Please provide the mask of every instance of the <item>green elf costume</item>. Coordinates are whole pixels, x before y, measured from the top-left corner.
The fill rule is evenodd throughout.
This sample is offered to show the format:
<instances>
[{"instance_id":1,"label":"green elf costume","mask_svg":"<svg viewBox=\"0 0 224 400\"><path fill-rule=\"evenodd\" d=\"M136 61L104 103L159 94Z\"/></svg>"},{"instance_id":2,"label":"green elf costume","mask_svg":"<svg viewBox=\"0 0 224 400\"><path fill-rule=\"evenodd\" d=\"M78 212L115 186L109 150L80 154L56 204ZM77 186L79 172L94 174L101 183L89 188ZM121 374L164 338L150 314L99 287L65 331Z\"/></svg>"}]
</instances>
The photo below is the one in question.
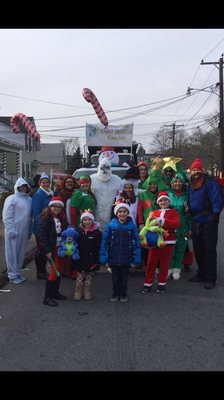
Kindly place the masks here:
<instances>
[{"instance_id":1,"label":"green elf costume","mask_svg":"<svg viewBox=\"0 0 224 400\"><path fill-rule=\"evenodd\" d=\"M95 214L96 204L96 199L94 195L91 190L91 179L89 175L84 175L79 178L80 189L75 190L71 198L71 206L70 210L71 218L71 225L73 225L76 229L79 227L80 223L80 216L83 211L89 209ZM86 183L86 184L89 183L89 187L84 186L82 185Z\"/></svg>"},{"instance_id":2,"label":"green elf costume","mask_svg":"<svg viewBox=\"0 0 224 400\"><path fill-rule=\"evenodd\" d=\"M164 181L163 177L163 173L159 170L155 169L152 169L150 174L148 178L144 181L142 188L145 190L139 194L138 197L139 201L138 202L138 224L141 225L145 225L145 224L150 212L160 208L159 207L157 203L157 197L159 192L162 191L167 190L168 188ZM150 185L154 185L152 184L156 185L155 190L156 191L151 191Z\"/></svg>"},{"instance_id":3,"label":"green elf costume","mask_svg":"<svg viewBox=\"0 0 224 400\"><path fill-rule=\"evenodd\" d=\"M180 274L182 262L187 244L187 239L189 232L191 229L191 220L190 215L188 212L187 199L186 180L184 175L180 173L177 173L171 181L171 187L168 191L169 196L171 200L170 207L175 208L178 212L180 216L180 227L175 231L176 237L176 243L173 256L170 265L169 274L173 279L177 280L180 278ZM183 184L175 188L174 189L173 183L177 181Z\"/></svg>"}]
</instances>

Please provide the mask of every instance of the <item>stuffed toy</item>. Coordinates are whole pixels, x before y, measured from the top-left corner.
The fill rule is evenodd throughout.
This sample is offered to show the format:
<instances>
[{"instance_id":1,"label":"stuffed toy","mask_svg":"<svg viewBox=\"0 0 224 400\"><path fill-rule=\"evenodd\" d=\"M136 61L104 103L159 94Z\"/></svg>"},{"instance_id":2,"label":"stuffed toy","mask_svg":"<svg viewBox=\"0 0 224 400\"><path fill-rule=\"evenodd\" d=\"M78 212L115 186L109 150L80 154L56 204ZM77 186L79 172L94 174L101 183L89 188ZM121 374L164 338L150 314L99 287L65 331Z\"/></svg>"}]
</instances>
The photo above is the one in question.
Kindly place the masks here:
<instances>
[{"instance_id":1,"label":"stuffed toy","mask_svg":"<svg viewBox=\"0 0 224 400\"><path fill-rule=\"evenodd\" d=\"M58 255L61 257L68 256L72 256L73 261L74 260L79 260L80 258L78 249L78 245L76 241L76 240L79 236L79 234L74 228L72 225L69 225L66 230L65 229L62 233L62 242L59 248L58 249Z\"/></svg>"},{"instance_id":2,"label":"stuffed toy","mask_svg":"<svg viewBox=\"0 0 224 400\"><path fill-rule=\"evenodd\" d=\"M167 238L169 234L169 233L162 228L157 225L157 220L155 217L153 212L150 212L145 225L141 231L140 230L140 235L141 247L145 248L150 247L155 247L157 246L161 248L167 246L164 242L164 237Z\"/></svg>"}]
</instances>

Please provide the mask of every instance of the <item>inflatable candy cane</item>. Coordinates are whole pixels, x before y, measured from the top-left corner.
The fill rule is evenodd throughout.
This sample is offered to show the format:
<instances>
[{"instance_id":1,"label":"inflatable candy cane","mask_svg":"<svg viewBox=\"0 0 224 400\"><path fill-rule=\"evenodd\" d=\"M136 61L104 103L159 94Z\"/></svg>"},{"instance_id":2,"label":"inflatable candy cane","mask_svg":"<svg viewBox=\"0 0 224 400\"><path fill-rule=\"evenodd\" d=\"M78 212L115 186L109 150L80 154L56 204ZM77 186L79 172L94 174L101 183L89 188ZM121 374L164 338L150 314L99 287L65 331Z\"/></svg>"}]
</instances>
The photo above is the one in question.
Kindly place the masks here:
<instances>
[{"instance_id":1,"label":"inflatable candy cane","mask_svg":"<svg viewBox=\"0 0 224 400\"><path fill-rule=\"evenodd\" d=\"M10 125L14 133L16 133L16 134L20 132L20 129L17 121L20 120L21 122L27 130L29 134L31 134L32 137L37 140L40 140L40 134L38 133L33 125L28 118L24 114L20 113L16 113L11 119L10 121Z\"/></svg>"},{"instance_id":2,"label":"inflatable candy cane","mask_svg":"<svg viewBox=\"0 0 224 400\"><path fill-rule=\"evenodd\" d=\"M107 126L108 124L108 120L105 113L100 104L98 100L94 94L90 89L86 88L85 87L82 91L83 97L84 97L86 101L91 103L99 119L103 125Z\"/></svg>"}]
</instances>

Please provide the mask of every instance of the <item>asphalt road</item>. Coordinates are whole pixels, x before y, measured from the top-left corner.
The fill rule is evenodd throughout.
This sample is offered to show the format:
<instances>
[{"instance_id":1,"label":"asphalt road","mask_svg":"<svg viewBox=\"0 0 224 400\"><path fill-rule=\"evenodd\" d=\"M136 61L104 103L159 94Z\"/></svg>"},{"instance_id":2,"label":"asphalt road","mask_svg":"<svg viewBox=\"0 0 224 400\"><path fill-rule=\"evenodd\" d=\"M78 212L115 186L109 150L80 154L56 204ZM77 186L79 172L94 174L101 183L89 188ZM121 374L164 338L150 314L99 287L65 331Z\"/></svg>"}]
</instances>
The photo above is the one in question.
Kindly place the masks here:
<instances>
[{"instance_id":1,"label":"asphalt road","mask_svg":"<svg viewBox=\"0 0 224 400\"><path fill-rule=\"evenodd\" d=\"M34 262L29 263L24 273L28 281L20 285L6 284L2 289L11 289L8 293L0 292L0 330L1 342L0 371L224 371L224 273L223 269L224 249L224 219L222 214L219 231L218 258L218 281L215 289L206 290L201 283L191 283L187 279L196 272L195 264L190 273L183 273L180 281L169 281L166 293L157 293L141 294L144 276L143 270L132 271L129 278L128 289L129 303L111 303L109 299L111 295L111 275L103 270L95 274L93 284L93 301L73 301L74 284L72 280L63 278L60 291L69 297L67 301L60 301L58 308L47 307L42 304L46 282L35 279L35 269Z\"/></svg>"}]
</instances>

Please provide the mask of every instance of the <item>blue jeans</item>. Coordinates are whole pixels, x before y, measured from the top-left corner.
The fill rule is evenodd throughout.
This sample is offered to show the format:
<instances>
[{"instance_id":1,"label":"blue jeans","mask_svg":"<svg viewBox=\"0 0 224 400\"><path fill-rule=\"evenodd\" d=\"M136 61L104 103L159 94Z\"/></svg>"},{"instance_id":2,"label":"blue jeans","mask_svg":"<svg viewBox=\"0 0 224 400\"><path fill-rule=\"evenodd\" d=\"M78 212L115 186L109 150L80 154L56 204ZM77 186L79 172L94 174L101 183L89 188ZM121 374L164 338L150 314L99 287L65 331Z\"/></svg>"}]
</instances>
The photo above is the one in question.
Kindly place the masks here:
<instances>
[{"instance_id":1,"label":"blue jeans","mask_svg":"<svg viewBox=\"0 0 224 400\"><path fill-rule=\"evenodd\" d=\"M126 297L127 293L128 273L129 266L124 265L120 266L116 266L110 266L112 271L112 276L113 292L114 296L117 296Z\"/></svg>"}]
</instances>

